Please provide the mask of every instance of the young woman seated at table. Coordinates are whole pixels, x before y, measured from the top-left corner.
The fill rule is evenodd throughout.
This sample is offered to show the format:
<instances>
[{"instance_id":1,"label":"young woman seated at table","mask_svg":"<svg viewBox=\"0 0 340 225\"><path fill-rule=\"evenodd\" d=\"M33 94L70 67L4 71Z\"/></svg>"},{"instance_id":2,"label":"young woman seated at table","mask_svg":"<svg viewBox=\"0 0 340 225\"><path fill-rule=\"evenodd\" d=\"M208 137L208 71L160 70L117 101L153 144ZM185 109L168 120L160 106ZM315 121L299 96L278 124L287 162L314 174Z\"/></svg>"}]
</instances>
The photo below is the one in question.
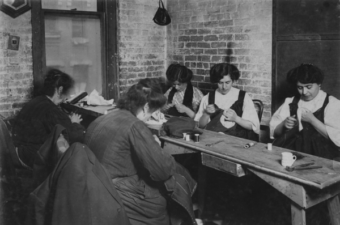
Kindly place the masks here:
<instances>
[{"instance_id":1,"label":"young woman seated at table","mask_svg":"<svg viewBox=\"0 0 340 225\"><path fill-rule=\"evenodd\" d=\"M48 136L54 129L55 125L59 124L66 128L67 139L70 143L83 141L84 133L85 129L80 123L82 119L80 115L75 114L69 115L64 112L59 108L59 104L63 102L68 96L74 85L74 80L67 74L56 69L52 69L47 72L44 80L44 84L40 94L29 102L25 104L15 119L13 130L13 138L15 146L18 147L18 154L21 161L29 167L32 167L37 152L46 140Z\"/></svg>"},{"instance_id":2,"label":"young woman seated at table","mask_svg":"<svg viewBox=\"0 0 340 225\"><path fill-rule=\"evenodd\" d=\"M274 145L330 159L333 159L340 156L340 121L339 117L340 113L340 101L322 90L321 87L324 77L322 71L316 66L309 64L303 64L290 70L287 74L287 82L297 90L297 95L294 97L286 98L284 103L274 114L270 122L270 135L275 138Z\"/></svg>"},{"instance_id":3,"label":"young woman seated at table","mask_svg":"<svg viewBox=\"0 0 340 225\"><path fill-rule=\"evenodd\" d=\"M192 71L185 66L178 64L172 64L167 68L166 74L167 80L171 83L173 87L169 89L165 94L168 100L166 105L163 109L164 113L174 116L182 116L187 117L194 118L195 115L201 100L203 96L202 92L197 88L192 86L191 80L193 76Z\"/></svg>"},{"instance_id":4,"label":"young woman seated at table","mask_svg":"<svg viewBox=\"0 0 340 225\"><path fill-rule=\"evenodd\" d=\"M98 118L90 124L85 138L85 142L94 153L98 159L108 171L111 179L121 198L125 207L126 212L132 225L169 225L169 216L167 210L167 202L165 197L164 182L173 176L177 168L177 164L172 156L162 150L160 143L157 137L153 135L144 122L150 118L153 112L163 107L166 102L166 98L154 82L142 81L137 84L133 85L123 97L118 101L117 105L118 109ZM145 87L150 84L149 88Z\"/></svg>"},{"instance_id":5,"label":"young woman seated at table","mask_svg":"<svg viewBox=\"0 0 340 225\"><path fill-rule=\"evenodd\" d=\"M240 73L236 66L226 63L220 63L213 66L210 71L210 82L217 85L217 89L204 96L201 102L198 112L195 117L195 120L199 122L199 126L206 129L252 140L258 141L259 125L259 121L257 113L252 100L246 92L233 87L233 84L240 78Z\"/></svg>"}]
</instances>

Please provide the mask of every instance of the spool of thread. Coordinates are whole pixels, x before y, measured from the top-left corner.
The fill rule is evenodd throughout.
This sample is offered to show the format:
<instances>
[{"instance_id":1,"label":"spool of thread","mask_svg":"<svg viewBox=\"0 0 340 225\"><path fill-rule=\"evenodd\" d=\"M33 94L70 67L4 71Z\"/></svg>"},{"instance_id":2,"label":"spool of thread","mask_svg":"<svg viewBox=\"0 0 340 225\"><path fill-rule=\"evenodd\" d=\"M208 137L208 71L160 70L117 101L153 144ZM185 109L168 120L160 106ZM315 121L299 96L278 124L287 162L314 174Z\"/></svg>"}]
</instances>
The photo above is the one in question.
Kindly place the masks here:
<instances>
[{"instance_id":1,"label":"spool of thread","mask_svg":"<svg viewBox=\"0 0 340 225\"><path fill-rule=\"evenodd\" d=\"M183 133L183 139L186 140L186 138L187 134L185 133Z\"/></svg>"},{"instance_id":2,"label":"spool of thread","mask_svg":"<svg viewBox=\"0 0 340 225\"><path fill-rule=\"evenodd\" d=\"M268 143L267 146L267 150L271 151L272 149L272 143Z\"/></svg>"},{"instance_id":3,"label":"spool of thread","mask_svg":"<svg viewBox=\"0 0 340 225\"><path fill-rule=\"evenodd\" d=\"M194 142L199 142L199 134L195 134L194 137Z\"/></svg>"},{"instance_id":4,"label":"spool of thread","mask_svg":"<svg viewBox=\"0 0 340 225\"><path fill-rule=\"evenodd\" d=\"M255 143L251 142L249 143L248 143L243 147L245 148L249 148L253 146L254 146Z\"/></svg>"},{"instance_id":5,"label":"spool of thread","mask_svg":"<svg viewBox=\"0 0 340 225\"><path fill-rule=\"evenodd\" d=\"M190 136L191 135L187 134L185 139L186 141L190 141Z\"/></svg>"}]
</instances>

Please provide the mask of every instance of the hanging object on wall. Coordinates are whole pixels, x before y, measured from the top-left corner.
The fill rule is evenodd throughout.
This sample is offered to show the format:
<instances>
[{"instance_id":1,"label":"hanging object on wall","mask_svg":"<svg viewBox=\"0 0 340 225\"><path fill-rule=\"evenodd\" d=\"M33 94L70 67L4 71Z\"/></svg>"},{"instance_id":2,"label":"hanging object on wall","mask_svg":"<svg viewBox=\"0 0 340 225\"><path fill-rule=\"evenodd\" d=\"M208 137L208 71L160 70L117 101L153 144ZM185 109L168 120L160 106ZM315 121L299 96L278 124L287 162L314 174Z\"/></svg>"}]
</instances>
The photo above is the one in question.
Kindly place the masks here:
<instances>
[{"instance_id":1,"label":"hanging object on wall","mask_svg":"<svg viewBox=\"0 0 340 225\"><path fill-rule=\"evenodd\" d=\"M24 13L30 10L30 0L0 0L0 10L13 18L15 18Z\"/></svg>"},{"instance_id":2,"label":"hanging object on wall","mask_svg":"<svg viewBox=\"0 0 340 225\"><path fill-rule=\"evenodd\" d=\"M159 7L157 11L154 16L153 21L157 24L163 26L165 26L171 23L171 19L166 9L165 8L163 3L162 0L159 0Z\"/></svg>"},{"instance_id":3,"label":"hanging object on wall","mask_svg":"<svg viewBox=\"0 0 340 225\"><path fill-rule=\"evenodd\" d=\"M17 50L15 51L19 50L20 37L18 36L16 36L10 35L8 39L8 44L7 49L12 50Z\"/></svg>"}]
</instances>

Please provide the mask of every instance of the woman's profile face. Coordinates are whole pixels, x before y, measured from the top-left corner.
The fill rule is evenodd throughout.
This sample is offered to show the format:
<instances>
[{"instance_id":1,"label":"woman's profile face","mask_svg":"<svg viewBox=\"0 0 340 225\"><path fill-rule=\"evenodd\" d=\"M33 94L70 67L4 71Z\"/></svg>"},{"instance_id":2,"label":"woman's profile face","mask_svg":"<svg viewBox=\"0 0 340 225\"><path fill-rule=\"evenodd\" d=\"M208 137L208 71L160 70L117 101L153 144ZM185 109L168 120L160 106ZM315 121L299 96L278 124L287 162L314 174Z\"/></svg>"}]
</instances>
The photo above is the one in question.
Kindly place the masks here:
<instances>
[{"instance_id":1,"label":"woman's profile face","mask_svg":"<svg viewBox=\"0 0 340 225\"><path fill-rule=\"evenodd\" d=\"M298 82L297 83L297 89L300 95L302 100L305 101L310 101L314 99L317 95L319 92L320 88L320 84L314 83L309 83L305 84Z\"/></svg>"},{"instance_id":2,"label":"woman's profile face","mask_svg":"<svg viewBox=\"0 0 340 225\"><path fill-rule=\"evenodd\" d=\"M56 87L55 92L55 96L56 96L55 100L55 104L58 105L66 101L66 100L70 95L70 91L63 91L63 88L59 87L58 90Z\"/></svg>"},{"instance_id":3,"label":"woman's profile face","mask_svg":"<svg viewBox=\"0 0 340 225\"><path fill-rule=\"evenodd\" d=\"M222 94L224 95L228 93L230 90L232 86L233 82L230 76L231 75L226 75L217 83L218 85L218 91Z\"/></svg>"},{"instance_id":4,"label":"woman's profile face","mask_svg":"<svg viewBox=\"0 0 340 225\"><path fill-rule=\"evenodd\" d=\"M181 83L177 81L176 80L173 84L173 87L175 87L177 91L184 91L186 89L187 85L187 83Z\"/></svg>"}]
</instances>

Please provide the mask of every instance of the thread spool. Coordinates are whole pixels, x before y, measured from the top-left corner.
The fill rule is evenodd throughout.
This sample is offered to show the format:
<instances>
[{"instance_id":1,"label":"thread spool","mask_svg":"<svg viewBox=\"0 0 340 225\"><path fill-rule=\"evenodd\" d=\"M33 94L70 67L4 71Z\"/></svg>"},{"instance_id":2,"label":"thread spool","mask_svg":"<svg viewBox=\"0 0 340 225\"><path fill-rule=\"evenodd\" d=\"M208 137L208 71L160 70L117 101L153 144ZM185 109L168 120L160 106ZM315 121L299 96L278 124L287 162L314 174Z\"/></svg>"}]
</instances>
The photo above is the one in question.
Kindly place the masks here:
<instances>
[{"instance_id":1,"label":"thread spool","mask_svg":"<svg viewBox=\"0 0 340 225\"><path fill-rule=\"evenodd\" d=\"M183 133L183 139L186 140L186 135L187 137L186 133Z\"/></svg>"},{"instance_id":2,"label":"thread spool","mask_svg":"<svg viewBox=\"0 0 340 225\"><path fill-rule=\"evenodd\" d=\"M186 141L190 141L190 136L191 135L187 134L185 139Z\"/></svg>"},{"instance_id":3,"label":"thread spool","mask_svg":"<svg viewBox=\"0 0 340 225\"><path fill-rule=\"evenodd\" d=\"M249 143L248 143L243 147L245 148L249 148L253 146L254 146L255 143L251 142Z\"/></svg>"},{"instance_id":4,"label":"thread spool","mask_svg":"<svg viewBox=\"0 0 340 225\"><path fill-rule=\"evenodd\" d=\"M194 137L194 142L199 142L199 134L195 134Z\"/></svg>"},{"instance_id":5,"label":"thread spool","mask_svg":"<svg viewBox=\"0 0 340 225\"><path fill-rule=\"evenodd\" d=\"M272 143L267 143L267 150L271 151L272 149Z\"/></svg>"}]
</instances>

